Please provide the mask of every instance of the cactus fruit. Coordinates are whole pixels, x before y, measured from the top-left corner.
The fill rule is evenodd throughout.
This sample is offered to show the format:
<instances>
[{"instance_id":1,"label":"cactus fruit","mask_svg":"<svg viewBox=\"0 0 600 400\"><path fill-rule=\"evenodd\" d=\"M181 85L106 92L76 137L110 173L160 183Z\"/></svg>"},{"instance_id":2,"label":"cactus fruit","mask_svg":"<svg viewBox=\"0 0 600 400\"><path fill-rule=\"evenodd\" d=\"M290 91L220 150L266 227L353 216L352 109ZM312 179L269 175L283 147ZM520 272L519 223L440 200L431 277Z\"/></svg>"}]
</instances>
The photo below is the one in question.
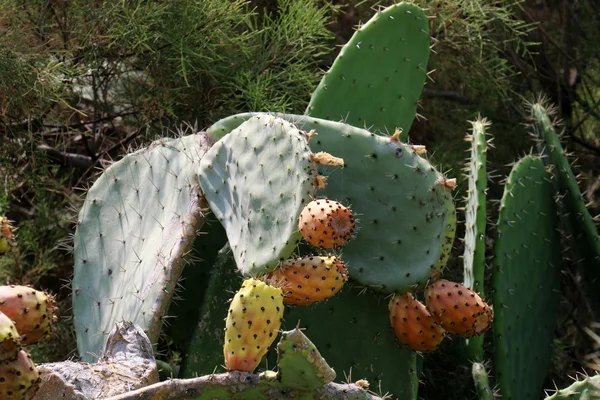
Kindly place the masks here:
<instances>
[{"instance_id":1,"label":"cactus fruit","mask_svg":"<svg viewBox=\"0 0 600 400\"><path fill-rule=\"evenodd\" d=\"M247 277L270 272L282 261L290 256L301 238L297 228L297 221L304 204L308 203L316 190L316 162L308 144L311 135L302 132L289 122L271 115L263 114L251 118L215 143L201 161L199 182L212 210L225 229L239 270Z\"/></svg>"},{"instance_id":2,"label":"cactus fruit","mask_svg":"<svg viewBox=\"0 0 600 400\"><path fill-rule=\"evenodd\" d=\"M9 220L5 217L0 217L0 256L4 255L10 252L15 245L14 236L14 229Z\"/></svg>"},{"instance_id":3,"label":"cactus fruit","mask_svg":"<svg viewBox=\"0 0 600 400\"><path fill-rule=\"evenodd\" d=\"M493 319L493 312L490 306L484 302L478 294L463 285L443 279L435 282L428 286L425 291L426 305L427 309L431 312L434 320L444 328L447 332L463 336L468 338L473 336L482 334L490 327Z\"/></svg>"},{"instance_id":4,"label":"cactus fruit","mask_svg":"<svg viewBox=\"0 0 600 400\"><path fill-rule=\"evenodd\" d=\"M351 238L355 228L354 219L351 210L338 202L327 199L319 199L312 201L305 206L300 214L298 221L298 228L303 238L312 245L324 249L338 248Z\"/></svg>"},{"instance_id":5,"label":"cactus fruit","mask_svg":"<svg viewBox=\"0 0 600 400\"><path fill-rule=\"evenodd\" d=\"M397 339L415 351L424 352L434 351L440 344L445 336L445 332L443 328L433 320L432 315L422 303L415 298L412 294L407 292L407 293L396 295L389 301L390 321Z\"/></svg>"},{"instance_id":6,"label":"cactus fruit","mask_svg":"<svg viewBox=\"0 0 600 400\"><path fill-rule=\"evenodd\" d=\"M341 258L334 256L309 256L307 257L285 260L279 268L269 274L266 279L271 285L283 288L284 300L285 304L300 305L306 305L325 300L333 296L340 291L347 279L347 270Z\"/></svg>"},{"instance_id":7,"label":"cactus fruit","mask_svg":"<svg viewBox=\"0 0 600 400\"><path fill-rule=\"evenodd\" d=\"M22 349L14 360L6 362L0 364L0 400L9 399L19 399L23 398L25 393L39 381L39 374L35 365L28 354Z\"/></svg>"},{"instance_id":8,"label":"cactus fruit","mask_svg":"<svg viewBox=\"0 0 600 400\"><path fill-rule=\"evenodd\" d=\"M225 367L229 370L252 372L256 369L267 352L270 346L276 338L282 321L284 309L282 290L255 279L249 278L243 282L241 288L235 295L230 305L227 315L225 333L225 342L223 350L225 359Z\"/></svg>"},{"instance_id":9,"label":"cactus fruit","mask_svg":"<svg viewBox=\"0 0 600 400\"><path fill-rule=\"evenodd\" d=\"M55 301L53 296L26 286L19 286L12 285L8 286L0 286L0 311L13 321L17 330L21 337L21 344L25 346L37 343L48 333L51 325L55 320Z\"/></svg>"},{"instance_id":10,"label":"cactus fruit","mask_svg":"<svg viewBox=\"0 0 600 400\"><path fill-rule=\"evenodd\" d=\"M0 311L0 363L15 359L20 349L20 336L12 320Z\"/></svg>"}]
</instances>

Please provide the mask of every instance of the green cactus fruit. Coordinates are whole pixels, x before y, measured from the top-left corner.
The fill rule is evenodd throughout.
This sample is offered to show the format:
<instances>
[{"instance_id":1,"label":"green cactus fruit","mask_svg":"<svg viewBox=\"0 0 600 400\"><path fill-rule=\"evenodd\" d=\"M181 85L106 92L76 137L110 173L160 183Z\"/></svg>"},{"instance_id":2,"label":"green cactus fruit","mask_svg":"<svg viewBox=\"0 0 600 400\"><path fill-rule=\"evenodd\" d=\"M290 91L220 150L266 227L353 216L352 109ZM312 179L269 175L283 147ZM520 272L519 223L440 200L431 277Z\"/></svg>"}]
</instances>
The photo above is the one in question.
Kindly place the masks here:
<instances>
[{"instance_id":1,"label":"green cactus fruit","mask_svg":"<svg viewBox=\"0 0 600 400\"><path fill-rule=\"evenodd\" d=\"M298 221L298 229L305 240L312 245L324 249L328 249L337 248L341 246L351 238L355 228L354 219L351 210L338 202L327 199L318 199L312 201L305 206L300 214Z\"/></svg>"},{"instance_id":2,"label":"green cactus fruit","mask_svg":"<svg viewBox=\"0 0 600 400\"><path fill-rule=\"evenodd\" d=\"M14 236L14 228L9 220L5 217L0 217L0 256L7 254L11 251L16 244Z\"/></svg>"},{"instance_id":3,"label":"green cactus fruit","mask_svg":"<svg viewBox=\"0 0 600 400\"><path fill-rule=\"evenodd\" d=\"M568 387L563 389L557 390L553 394L546 397L545 400L595 400L600 399L600 375L593 375L595 376L578 379Z\"/></svg>"},{"instance_id":4,"label":"green cactus fruit","mask_svg":"<svg viewBox=\"0 0 600 400\"><path fill-rule=\"evenodd\" d=\"M490 387L489 381L489 377L485 367L482 363L474 362L472 365L472 375L474 380L475 386L479 400L494 400L494 395Z\"/></svg>"},{"instance_id":5,"label":"green cactus fruit","mask_svg":"<svg viewBox=\"0 0 600 400\"><path fill-rule=\"evenodd\" d=\"M550 117L553 111L541 103L530 105L533 132L538 141L541 154L547 156L544 160L546 164L552 163L553 167L551 171L556 177L555 182L564 210L562 219L565 224L565 228L573 253L572 257L578 266L589 296L596 306L600 308L600 238L594 220L587 210L585 201L580 191L576 177L571 169L569 161L557 135Z\"/></svg>"},{"instance_id":6,"label":"green cactus fruit","mask_svg":"<svg viewBox=\"0 0 600 400\"><path fill-rule=\"evenodd\" d=\"M390 313L390 322L395 334L399 341L403 343L415 351L424 352L434 351L441 343L445 336L445 332L443 328L433 320L432 315L422 303L415 298L412 294L407 292L407 293L396 295L391 299L388 305Z\"/></svg>"},{"instance_id":7,"label":"green cactus fruit","mask_svg":"<svg viewBox=\"0 0 600 400\"><path fill-rule=\"evenodd\" d=\"M514 165L506 183L501 203L497 229L492 277L494 315L493 330L495 346L495 373L502 398L514 400L539 399L548 369L560 297L561 242L557 229L557 215L552 177L546 170L541 158L527 155Z\"/></svg>"},{"instance_id":8,"label":"green cactus fruit","mask_svg":"<svg viewBox=\"0 0 600 400\"><path fill-rule=\"evenodd\" d=\"M475 292L461 284L441 279L427 286L425 291L426 307L431 312L433 319L445 329L449 333L460 335L469 338L483 333L490 328L493 318L493 312L491 307Z\"/></svg>"},{"instance_id":9,"label":"green cactus fruit","mask_svg":"<svg viewBox=\"0 0 600 400\"><path fill-rule=\"evenodd\" d=\"M21 350L15 359L6 362L0 363L0 399L22 399L30 389L35 390L34 387L38 382L40 378L36 366L26 351Z\"/></svg>"},{"instance_id":10,"label":"green cactus fruit","mask_svg":"<svg viewBox=\"0 0 600 400\"><path fill-rule=\"evenodd\" d=\"M176 286L198 230L202 226L207 205L202 197L197 180L199 161L212 143L206 134L193 134L179 138L157 140L148 146L126 156L106 169L89 190L80 215L74 239L74 277L72 282L74 322L79 352L85 362L95 362L94 354L101 354L108 334L118 320L130 321L142 327L152 343L156 343Z\"/></svg>"},{"instance_id":11,"label":"green cactus fruit","mask_svg":"<svg viewBox=\"0 0 600 400\"><path fill-rule=\"evenodd\" d=\"M453 244L456 225L456 216L451 192L457 181L443 177L426 159L419 155L422 149L399 142L398 135L385 137L341 123L290 114L280 116L292 122L301 129L318 133L309 141L312 151L326 151L344 159L344 168L327 171L327 185L322 192L325 197L350 205L355 215L361 215L360 232L352 241L352 245L344 247L344 258L351 278L373 289L389 293L401 293L423 287L432 275L437 275L446 263ZM255 114L248 113L231 117L216 123L207 131L217 137L224 134L235 122L250 118Z\"/></svg>"},{"instance_id":12,"label":"green cactus fruit","mask_svg":"<svg viewBox=\"0 0 600 400\"><path fill-rule=\"evenodd\" d=\"M281 266L266 276L265 280L274 286L279 287L283 290L284 298L284 303L294 305L307 305L329 299L340 291L347 280L347 269L341 258L336 256L319 256L318 255L285 260Z\"/></svg>"},{"instance_id":13,"label":"green cactus fruit","mask_svg":"<svg viewBox=\"0 0 600 400\"><path fill-rule=\"evenodd\" d=\"M12 320L2 312L0 312L0 363L16 359L21 348L20 343L20 336Z\"/></svg>"},{"instance_id":14,"label":"green cactus fruit","mask_svg":"<svg viewBox=\"0 0 600 400\"><path fill-rule=\"evenodd\" d=\"M351 125L361 128L369 127L372 132L391 133L398 129L408 132L415 117L418 103L427 75L426 69L430 52L429 26L427 17L421 9L415 5L402 2L379 11L365 24L360 26L348 43L344 46L328 72L324 77L313 94L305 114L314 117L337 121L342 120Z\"/></svg>"},{"instance_id":15,"label":"green cactus fruit","mask_svg":"<svg viewBox=\"0 0 600 400\"><path fill-rule=\"evenodd\" d=\"M479 116L476 120L471 122L472 128L471 134L467 135L466 140L471 143L470 157L465 169L467 173L468 189L466 198L465 215L464 266L464 285L483 296L484 292L485 254L486 212L487 173L486 163L488 145L487 130L490 124L486 119ZM483 360L483 336L479 335L467 340L468 355L472 359L479 362Z\"/></svg>"},{"instance_id":16,"label":"green cactus fruit","mask_svg":"<svg viewBox=\"0 0 600 400\"><path fill-rule=\"evenodd\" d=\"M310 390L319 388L333 381L336 377L336 373L327 363L313 343L304 335L300 329L297 328L291 331L283 332L280 340L277 346L278 362L278 368L277 379L286 387L303 390Z\"/></svg>"},{"instance_id":17,"label":"green cactus fruit","mask_svg":"<svg viewBox=\"0 0 600 400\"><path fill-rule=\"evenodd\" d=\"M25 286L9 285L11 286L0 286L0 312L4 313L7 317L11 319L20 335L21 344L25 346L37 343L49 332L51 325L56 319L55 313L56 309L54 296L44 292Z\"/></svg>"},{"instance_id":18,"label":"green cactus fruit","mask_svg":"<svg viewBox=\"0 0 600 400\"><path fill-rule=\"evenodd\" d=\"M267 352L270 346L277 337L283 316L284 308L282 290L250 277L244 281L240 289L235 295L230 305L226 320L225 339L223 350L225 361L225 367L229 370L252 372L256 369Z\"/></svg>"},{"instance_id":19,"label":"green cactus fruit","mask_svg":"<svg viewBox=\"0 0 600 400\"><path fill-rule=\"evenodd\" d=\"M283 260L291 254L300 240L300 235L297 230L297 219L304 205L309 202L315 191L316 164L308 144L310 136L283 119L266 115L251 118L218 141L203 158L200 168L200 184L213 212L224 226L239 269L246 277L270 272Z\"/></svg>"}]
</instances>

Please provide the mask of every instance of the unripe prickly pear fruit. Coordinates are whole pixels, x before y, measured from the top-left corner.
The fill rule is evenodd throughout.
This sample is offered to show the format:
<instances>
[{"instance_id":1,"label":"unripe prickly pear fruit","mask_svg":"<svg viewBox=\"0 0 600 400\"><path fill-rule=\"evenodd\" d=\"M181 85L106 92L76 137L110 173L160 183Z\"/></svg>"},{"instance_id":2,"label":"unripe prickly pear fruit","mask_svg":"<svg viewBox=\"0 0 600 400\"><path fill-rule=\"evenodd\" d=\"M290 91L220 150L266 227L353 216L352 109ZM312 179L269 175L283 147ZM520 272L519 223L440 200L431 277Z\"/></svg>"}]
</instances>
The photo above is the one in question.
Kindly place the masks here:
<instances>
[{"instance_id":1,"label":"unripe prickly pear fruit","mask_svg":"<svg viewBox=\"0 0 600 400\"><path fill-rule=\"evenodd\" d=\"M15 245L14 236L14 229L9 220L5 217L0 217L0 256L4 255L10 252Z\"/></svg>"},{"instance_id":2,"label":"unripe prickly pear fruit","mask_svg":"<svg viewBox=\"0 0 600 400\"><path fill-rule=\"evenodd\" d=\"M301 212L298 223L298 229L305 240L312 245L325 249L338 248L350 239L354 231L355 227L352 211L336 201L332 201L328 199L321 199L312 201L305 206Z\"/></svg>"},{"instance_id":3,"label":"unripe prickly pear fruit","mask_svg":"<svg viewBox=\"0 0 600 400\"><path fill-rule=\"evenodd\" d=\"M447 332L460 335L468 338L473 336L482 334L490 327L493 320L493 311L489 305L484 302L478 294L463 285L446 280L438 280L426 288L425 292L426 306L431 313L435 321L439 323Z\"/></svg>"},{"instance_id":4,"label":"unripe prickly pear fruit","mask_svg":"<svg viewBox=\"0 0 600 400\"><path fill-rule=\"evenodd\" d=\"M55 319L55 302L53 296L26 286L21 286L11 285L9 286L0 286L0 311L10 318L14 323L17 330L21 336L21 344L25 346L37 343L48 333L50 326Z\"/></svg>"},{"instance_id":5,"label":"unripe prickly pear fruit","mask_svg":"<svg viewBox=\"0 0 600 400\"><path fill-rule=\"evenodd\" d=\"M225 365L228 370L238 370L252 373L258 366L277 336L283 316L284 308L282 290L255 279L251 278L244 281L240 289L235 295L231 302L226 320L224 352Z\"/></svg>"},{"instance_id":6,"label":"unripe prickly pear fruit","mask_svg":"<svg viewBox=\"0 0 600 400\"><path fill-rule=\"evenodd\" d=\"M12 320L2 312L0 312L0 363L16 359L17 355L21 348L20 343L20 336Z\"/></svg>"},{"instance_id":7,"label":"unripe prickly pear fruit","mask_svg":"<svg viewBox=\"0 0 600 400\"><path fill-rule=\"evenodd\" d=\"M289 259L283 262L281 266L267 276L267 280L271 285L283 288L284 300L285 304L298 305L306 305L325 300L330 298L340 291L348 277L346 268L340 257L334 256L310 256L301 258Z\"/></svg>"},{"instance_id":8,"label":"unripe prickly pear fruit","mask_svg":"<svg viewBox=\"0 0 600 400\"><path fill-rule=\"evenodd\" d=\"M398 340L406 345L415 351L428 352L435 350L445 337L445 332L443 328L435 322L427 308L410 293L395 295L390 301L388 305L390 313L390 322Z\"/></svg>"},{"instance_id":9,"label":"unripe prickly pear fruit","mask_svg":"<svg viewBox=\"0 0 600 400\"><path fill-rule=\"evenodd\" d=\"M27 391L39 381L39 374L35 365L28 354L21 349L15 359L0 364L0 400L11 399L11 400L22 399Z\"/></svg>"}]
</instances>

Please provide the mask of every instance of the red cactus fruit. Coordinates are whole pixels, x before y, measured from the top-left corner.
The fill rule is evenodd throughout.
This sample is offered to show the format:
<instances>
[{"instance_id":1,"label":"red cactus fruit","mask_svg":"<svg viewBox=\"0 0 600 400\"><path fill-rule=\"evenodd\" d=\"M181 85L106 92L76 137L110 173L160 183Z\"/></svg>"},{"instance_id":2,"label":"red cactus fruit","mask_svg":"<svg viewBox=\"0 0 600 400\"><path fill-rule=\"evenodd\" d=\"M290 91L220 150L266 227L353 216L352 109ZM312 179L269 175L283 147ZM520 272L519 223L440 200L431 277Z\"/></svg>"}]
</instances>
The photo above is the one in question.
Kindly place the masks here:
<instances>
[{"instance_id":1,"label":"red cactus fruit","mask_svg":"<svg viewBox=\"0 0 600 400\"><path fill-rule=\"evenodd\" d=\"M44 292L25 286L9 285L11 286L0 286L0 311L10 318L14 323L17 330L21 336L21 344L25 346L37 343L48 333L51 324L56 318L54 315L55 310L54 297Z\"/></svg>"},{"instance_id":2,"label":"red cactus fruit","mask_svg":"<svg viewBox=\"0 0 600 400\"><path fill-rule=\"evenodd\" d=\"M343 262L339 257L333 256L310 256L305 258L290 259L283 262L281 266L269 274L266 279L271 285L282 288L284 296L284 302L287 304L298 305L306 305L325 300L330 298L340 291L347 279L347 271Z\"/></svg>"},{"instance_id":3,"label":"red cactus fruit","mask_svg":"<svg viewBox=\"0 0 600 400\"><path fill-rule=\"evenodd\" d=\"M14 400L23 398L26 392L39 382L39 374L35 365L28 354L21 349L15 359L0 364L0 400L9 399Z\"/></svg>"},{"instance_id":4,"label":"red cactus fruit","mask_svg":"<svg viewBox=\"0 0 600 400\"><path fill-rule=\"evenodd\" d=\"M398 340L408 346L414 351L427 352L435 350L445 337L445 332L443 328L435 322L430 313L423 304L419 301L410 293L403 293L405 294L396 295L391 299L388 305L390 313L390 322Z\"/></svg>"},{"instance_id":5,"label":"red cactus fruit","mask_svg":"<svg viewBox=\"0 0 600 400\"><path fill-rule=\"evenodd\" d=\"M463 336L468 338L473 336L482 334L490 327L493 320L493 311L491 307L483 301L478 294L463 285L446 280L438 280L426 288L425 292L426 304L433 317L447 332Z\"/></svg>"},{"instance_id":6,"label":"red cactus fruit","mask_svg":"<svg viewBox=\"0 0 600 400\"><path fill-rule=\"evenodd\" d=\"M350 239L354 231L355 227L352 211L338 202L325 199L320 199L312 201L304 207L299 217L298 228L301 234L306 241L312 245L325 249L338 248Z\"/></svg>"},{"instance_id":7,"label":"red cactus fruit","mask_svg":"<svg viewBox=\"0 0 600 400\"><path fill-rule=\"evenodd\" d=\"M0 363L16 359L17 355L21 348L20 345L20 336L12 320L2 312L0 312Z\"/></svg>"}]
</instances>

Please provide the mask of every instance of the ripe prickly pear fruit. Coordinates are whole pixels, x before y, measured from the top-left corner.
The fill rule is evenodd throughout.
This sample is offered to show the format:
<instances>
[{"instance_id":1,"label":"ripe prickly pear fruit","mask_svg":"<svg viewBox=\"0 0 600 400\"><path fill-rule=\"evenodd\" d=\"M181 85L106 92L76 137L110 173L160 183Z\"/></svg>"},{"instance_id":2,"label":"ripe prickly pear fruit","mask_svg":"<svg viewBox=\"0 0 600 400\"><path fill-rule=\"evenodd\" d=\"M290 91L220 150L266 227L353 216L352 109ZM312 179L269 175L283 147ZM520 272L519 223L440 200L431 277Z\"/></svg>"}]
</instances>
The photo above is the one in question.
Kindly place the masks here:
<instances>
[{"instance_id":1,"label":"ripe prickly pear fruit","mask_svg":"<svg viewBox=\"0 0 600 400\"><path fill-rule=\"evenodd\" d=\"M12 320L2 312L0 312L0 363L16 359L17 355L21 348L20 345L20 336Z\"/></svg>"},{"instance_id":2,"label":"ripe prickly pear fruit","mask_svg":"<svg viewBox=\"0 0 600 400\"><path fill-rule=\"evenodd\" d=\"M276 337L280 328L284 310L283 298L281 289L271 286L264 282L251 278L244 281L240 289L235 295L231 302L226 320L224 351L225 367L229 370L243 371L252 373L258 366Z\"/></svg>"},{"instance_id":3,"label":"ripe prickly pear fruit","mask_svg":"<svg viewBox=\"0 0 600 400\"><path fill-rule=\"evenodd\" d=\"M23 398L26 392L39 381L39 374L35 365L28 354L21 349L15 359L0 364L0 400L9 399L15 400Z\"/></svg>"},{"instance_id":4,"label":"ripe prickly pear fruit","mask_svg":"<svg viewBox=\"0 0 600 400\"><path fill-rule=\"evenodd\" d=\"M425 292L426 304L435 321L441 325L447 332L460 335L468 338L473 336L482 334L490 327L493 320L493 311L489 305L484 302L478 294L463 285L446 280L438 280L426 288Z\"/></svg>"},{"instance_id":5,"label":"ripe prickly pear fruit","mask_svg":"<svg viewBox=\"0 0 600 400\"><path fill-rule=\"evenodd\" d=\"M25 346L37 343L48 333L51 324L56 318L54 315L55 310L54 297L44 292L25 286L9 285L11 286L0 286L0 312L6 314L14 323L17 330L21 336L21 344Z\"/></svg>"},{"instance_id":6,"label":"ripe prickly pear fruit","mask_svg":"<svg viewBox=\"0 0 600 400\"><path fill-rule=\"evenodd\" d=\"M284 300L285 304L300 305L306 305L328 299L338 293L348 279L347 270L341 258L334 256L311 256L302 258L285 260L280 267L267 276L267 280L271 285L283 288Z\"/></svg>"},{"instance_id":7,"label":"ripe prickly pear fruit","mask_svg":"<svg viewBox=\"0 0 600 400\"><path fill-rule=\"evenodd\" d=\"M338 248L350 239L354 231L355 227L352 211L336 201L332 201L328 199L321 199L312 201L305 206L301 212L298 223L298 229L305 240L312 245L325 249Z\"/></svg>"},{"instance_id":8,"label":"ripe prickly pear fruit","mask_svg":"<svg viewBox=\"0 0 600 400\"><path fill-rule=\"evenodd\" d=\"M14 229L10 222L6 217L0 217L0 256L4 255L10 252L15 245L14 234Z\"/></svg>"},{"instance_id":9,"label":"ripe prickly pear fruit","mask_svg":"<svg viewBox=\"0 0 600 400\"><path fill-rule=\"evenodd\" d=\"M419 301L410 293L395 295L390 301L388 305L390 313L390 322L395 334L399 341L403 343L415 351L428 352L435 350L445 337L445 332L443 328L435 322L432 316L423 303Z\"/></svg>"}]
</instances>

